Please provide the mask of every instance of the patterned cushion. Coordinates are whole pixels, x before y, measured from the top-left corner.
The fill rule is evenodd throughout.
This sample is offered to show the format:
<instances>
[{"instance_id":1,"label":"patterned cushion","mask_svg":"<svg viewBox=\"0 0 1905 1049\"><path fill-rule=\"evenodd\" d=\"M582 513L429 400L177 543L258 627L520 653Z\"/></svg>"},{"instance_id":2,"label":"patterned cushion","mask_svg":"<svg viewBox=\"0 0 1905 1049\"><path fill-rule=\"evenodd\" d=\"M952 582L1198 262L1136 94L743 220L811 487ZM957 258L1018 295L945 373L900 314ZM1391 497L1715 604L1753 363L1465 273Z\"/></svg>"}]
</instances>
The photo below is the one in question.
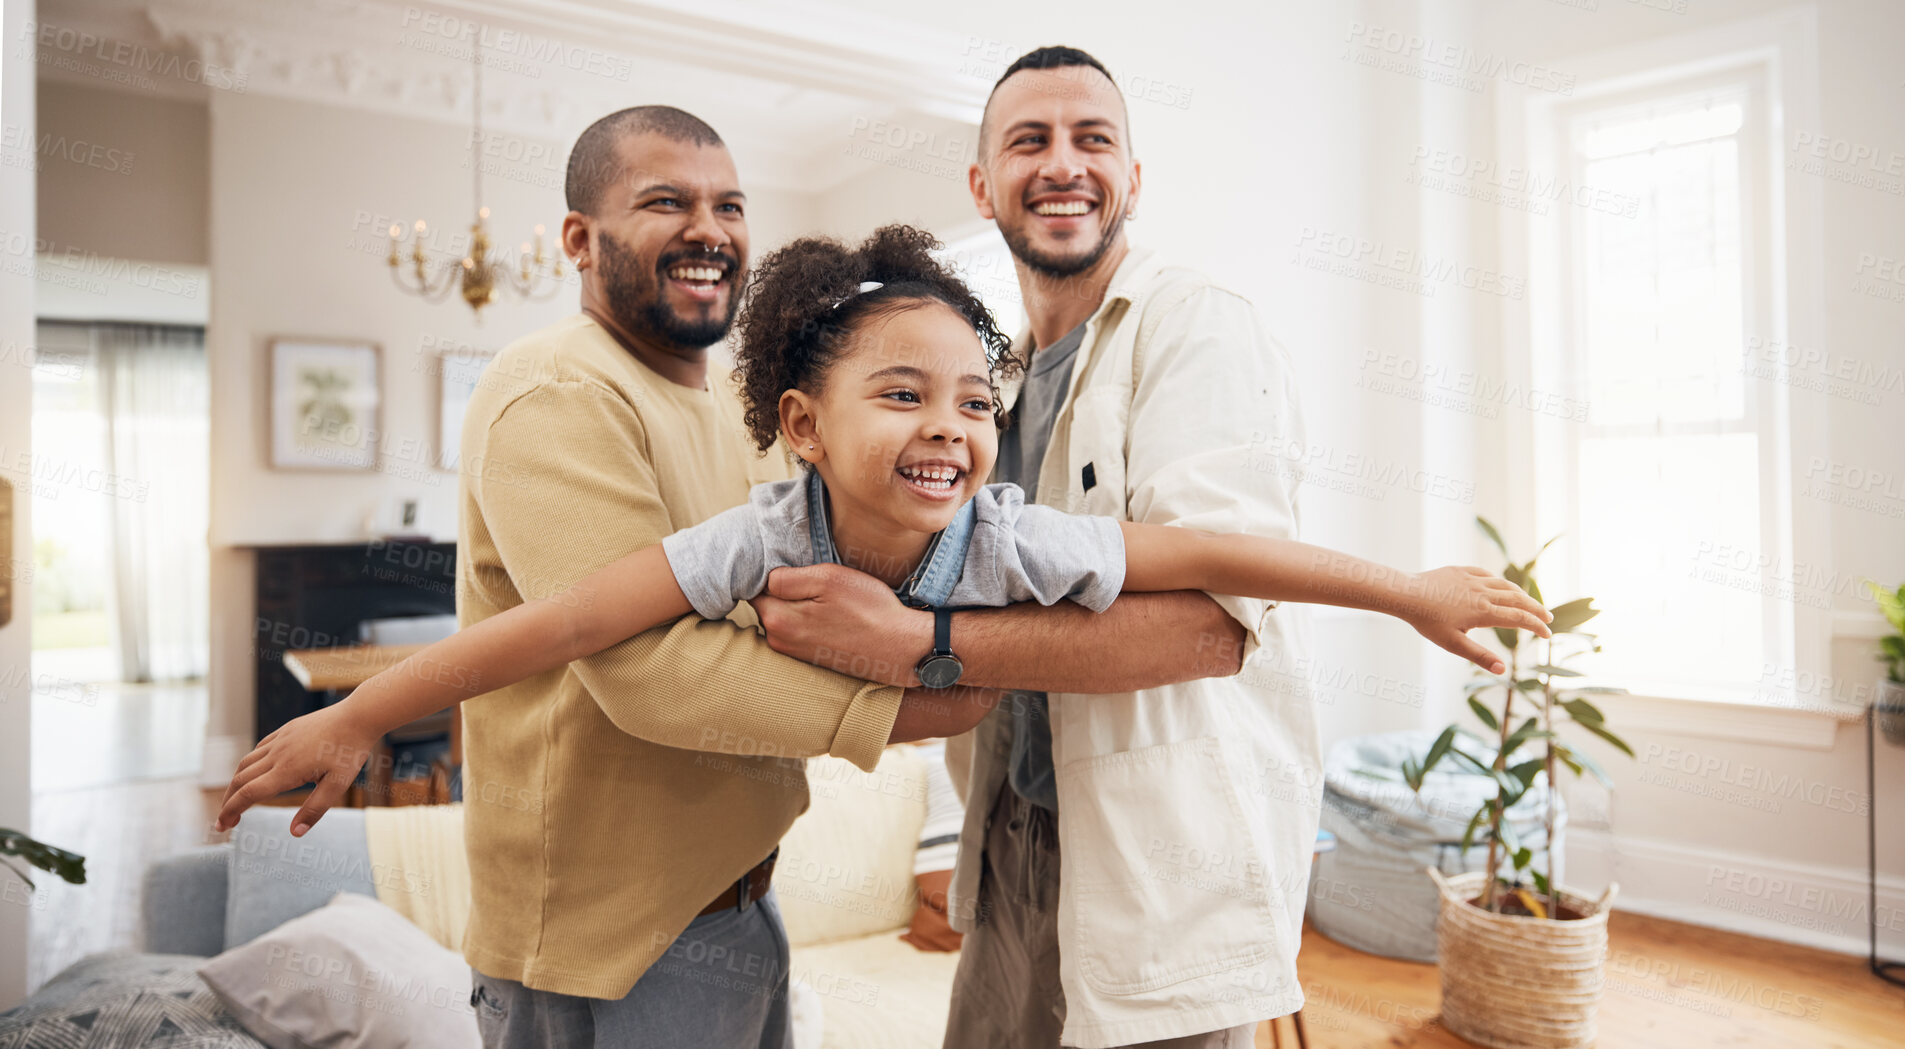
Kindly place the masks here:
<instances>
[{"instance_id":1,"label":"patterned cushion","mask_svg":"<svg viewBox=\"0 0 1905 1049\"><path fill-rule=\"evenodd\" d=\"M168 1049L261 1049L262 1044L246 1032L195 972L205 959L197 956L144 954L118 951L92 955L63 970L25 1003L0 1015L0 1049L78 1049L83 1046L120 1047L164 1046Z\"/></svg>"}]
</instances>

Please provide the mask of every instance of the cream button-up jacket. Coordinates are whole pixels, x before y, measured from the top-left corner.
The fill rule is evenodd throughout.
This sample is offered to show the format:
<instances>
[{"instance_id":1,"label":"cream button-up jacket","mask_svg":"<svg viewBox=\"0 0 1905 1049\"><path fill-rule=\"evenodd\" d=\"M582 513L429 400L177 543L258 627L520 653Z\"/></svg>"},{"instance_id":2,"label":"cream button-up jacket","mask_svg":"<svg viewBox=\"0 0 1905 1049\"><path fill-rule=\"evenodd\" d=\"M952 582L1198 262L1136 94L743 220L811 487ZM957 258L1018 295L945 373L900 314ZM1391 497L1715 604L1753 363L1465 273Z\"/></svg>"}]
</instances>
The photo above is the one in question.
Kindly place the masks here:
<instances>
[{"instance_id":1,"label":"cream button-up jacket","mask_svg":"<svg viewBox=\"0 0 1905 1049\"><path fill-rule=\"evenodd\" d=\"M1260 600L1211 595L1248 630L1243 673L1126 694L1050 694L1061 855L1058 921L1067 1046L1095 1049L1217 1030L1290 1013L1303 1004L1295 966L1321 796L1320 748L1312 700L1297 668L1302 650L1295 611ZM1190 270L1167 266L1134 248L1115 273L1104 301L1087 323L1032 501L1076 512L1214 531L1296 538L1298 480L1286 451L1303 443L1289 354L1260 327L1250 302ZM947 752L968 804L950 902L954 927L969 931L980 912L980 871L987 816L1007 773L1011 712L1004 704ZM1015 376L1001 388L1006 406L1015 403L1021 381Z\"/></svg>"}]
</instances>

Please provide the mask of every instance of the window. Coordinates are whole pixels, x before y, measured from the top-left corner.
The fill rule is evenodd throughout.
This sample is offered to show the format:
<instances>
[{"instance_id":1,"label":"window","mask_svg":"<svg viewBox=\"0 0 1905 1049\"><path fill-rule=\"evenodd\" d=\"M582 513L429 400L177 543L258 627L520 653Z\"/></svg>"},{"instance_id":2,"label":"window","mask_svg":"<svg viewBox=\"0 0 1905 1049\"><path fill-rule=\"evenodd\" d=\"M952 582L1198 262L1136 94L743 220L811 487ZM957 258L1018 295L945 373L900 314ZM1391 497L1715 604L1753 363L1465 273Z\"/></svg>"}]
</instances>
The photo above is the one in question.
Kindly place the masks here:
<instances>
[{"instance_id":1,"label":"window","mask_svg":"<svg viewBox=\"0 0 1905 1049\"><path fill-rule=\"evenodd\" d=\"M34 569L33 648L35 673L79 681L108 680L116 676L112 650L115 642L108 609L109 561L99 553L110 549L110 501L82 486L57 484L67 462L91 465L105 461L106 420L99 410L98 375L87 330L80 326L42 323L38 329L38 347L46 364L34 370L33 447L48 481L33 482Z\"/></svg>"},{"instance_id":2,"label":"window","mask_svg":"<svg viewBox=\"0 0 1905 1049\"><path fill-rule=\"evenodd\" d=\"M1772 329L1771 290L1782 283L1766 176L1772 164L1763 78L1743 73L1684 80L1556 109L1546 140L1567 187L1551 229L1556 292L1546 322L1556 333L1550 354L1535 369L1583 395L1586 417L1567 427L1550 426L1535 485L1541 534L1567 533L1555 559L1569 587L1548 596L1592 595L1603 612L1593 626L1604 648L1592 664L1597 677L1649 694L1693 698L1751 699L1771 666L1793 665L1793 602L1813 598L1788 556L1790 528L1776 506L1786 478L1778 387L1749 380L1746 347Z\"/></svg>"}]
</instances>

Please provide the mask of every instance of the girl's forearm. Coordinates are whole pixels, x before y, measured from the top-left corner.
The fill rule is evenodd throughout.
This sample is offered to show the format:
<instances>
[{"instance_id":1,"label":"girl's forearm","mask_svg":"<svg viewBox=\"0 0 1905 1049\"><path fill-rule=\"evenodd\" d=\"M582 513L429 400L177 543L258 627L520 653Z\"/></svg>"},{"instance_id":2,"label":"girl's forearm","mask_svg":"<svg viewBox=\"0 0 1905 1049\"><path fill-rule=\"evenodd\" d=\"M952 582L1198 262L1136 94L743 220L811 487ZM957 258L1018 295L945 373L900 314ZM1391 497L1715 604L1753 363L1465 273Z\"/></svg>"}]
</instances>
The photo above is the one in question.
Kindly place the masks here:
<instances>
[{"instance_id":1,"label":"girl's forearm","mask_svg":"<svg viewBox=\"0 0 1905 1049\"><path fill-rule=\"evenodd\" d=\"M1239 534L1218 534L1185 528L1122 522L1126 549L1125 591L1197 590L1280 601L1331 605L1399 614L1420 607L1426 596L1415 574L1300 541Z\"/></svg>"},{"instance_id":2,"label":"girl's forearm","mask_svg":"<svg viewBox=\"0 0 1905 1049\"><path fill-rule=\"evenodd\" d=\"M349 715L377 733L388 731L466 700L564 665L692 611L658 544L625 556L560 592L524 603L475 624L429 646L367 680L344 701Z\"/></svg>"}]
</instances>

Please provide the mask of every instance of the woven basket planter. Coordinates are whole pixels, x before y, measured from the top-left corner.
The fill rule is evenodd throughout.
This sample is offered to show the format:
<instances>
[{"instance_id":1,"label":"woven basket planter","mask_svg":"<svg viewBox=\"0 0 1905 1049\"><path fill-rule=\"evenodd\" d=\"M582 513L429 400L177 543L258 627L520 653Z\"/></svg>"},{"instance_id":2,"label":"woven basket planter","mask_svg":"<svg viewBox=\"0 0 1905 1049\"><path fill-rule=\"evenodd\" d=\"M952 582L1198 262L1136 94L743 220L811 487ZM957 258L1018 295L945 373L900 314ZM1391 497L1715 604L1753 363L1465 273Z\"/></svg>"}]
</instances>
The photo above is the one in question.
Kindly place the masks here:
<instances>
[{"instance_id":1,"label":"woven basket planter","mask_svg":"<svg viewBox=\"0 0 1905 1049\"><path fill-rule=\"evenodd\" d=\"M1562 921L1489 913L1468 902L1480 895L1487 875L1478 872L1448 877L1429 867L1440 894L1437 928L1442 998L1440 1023L1457 1036L1488 1049L1588 1049L1596 1040L1596 1012L1604 989L1608 911L1618 887L1611 884L1597 902L1561 887L1562 903L1587 917Z\"/></svg>"}]
</instances>

